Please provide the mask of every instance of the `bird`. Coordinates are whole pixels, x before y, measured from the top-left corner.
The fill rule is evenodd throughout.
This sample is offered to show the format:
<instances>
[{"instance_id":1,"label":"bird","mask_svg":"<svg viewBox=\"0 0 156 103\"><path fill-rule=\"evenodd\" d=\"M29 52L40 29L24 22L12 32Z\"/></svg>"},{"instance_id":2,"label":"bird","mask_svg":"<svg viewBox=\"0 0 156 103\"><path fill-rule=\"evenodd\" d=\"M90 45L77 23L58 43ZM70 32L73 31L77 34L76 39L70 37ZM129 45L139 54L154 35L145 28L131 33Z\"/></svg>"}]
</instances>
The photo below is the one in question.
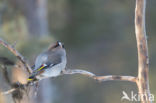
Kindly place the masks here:
<instances>
[{"instance_id":1,"label":"bird","mask_svg":"<svg viewBox=\"0 0 156 103\"><path fill-rule=\"evenodd\" d=\"M38 55L35 61L35 63L33 67L34 67L32 74L29 76L28 80L29 82L37 80L41 80L47 78L59 76L61 73L61 72L65 70L67 62L66 57L66 51L63 44L59 41L57 41L57 42L53 44L45 51Z\"/></svg>"}]
</instances>

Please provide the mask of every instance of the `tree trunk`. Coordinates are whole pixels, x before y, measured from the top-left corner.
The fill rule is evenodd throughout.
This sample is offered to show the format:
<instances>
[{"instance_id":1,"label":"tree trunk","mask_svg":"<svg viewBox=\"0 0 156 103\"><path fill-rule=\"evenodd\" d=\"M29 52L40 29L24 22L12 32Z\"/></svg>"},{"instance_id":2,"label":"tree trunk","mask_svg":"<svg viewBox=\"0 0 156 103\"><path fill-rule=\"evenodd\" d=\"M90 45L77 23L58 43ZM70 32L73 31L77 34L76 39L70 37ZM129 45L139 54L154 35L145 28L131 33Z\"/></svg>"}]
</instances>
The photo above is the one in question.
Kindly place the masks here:
<instances>
[{"instance_id":1,"label":"tree trunk","mask_svg":"<svg viewBox=\"0 0 156 103\"><path fill-rule=\"evenodd\" d=\"M35 36L39 37L38 36L42 37L43 36L48 35L48 23L47 19L48 21L47 16L47 0L13 0L15 1L14 4L22 11L26 18L28 28L30 36L31 34L31 36Z\"/></svg>"}]
</instances>

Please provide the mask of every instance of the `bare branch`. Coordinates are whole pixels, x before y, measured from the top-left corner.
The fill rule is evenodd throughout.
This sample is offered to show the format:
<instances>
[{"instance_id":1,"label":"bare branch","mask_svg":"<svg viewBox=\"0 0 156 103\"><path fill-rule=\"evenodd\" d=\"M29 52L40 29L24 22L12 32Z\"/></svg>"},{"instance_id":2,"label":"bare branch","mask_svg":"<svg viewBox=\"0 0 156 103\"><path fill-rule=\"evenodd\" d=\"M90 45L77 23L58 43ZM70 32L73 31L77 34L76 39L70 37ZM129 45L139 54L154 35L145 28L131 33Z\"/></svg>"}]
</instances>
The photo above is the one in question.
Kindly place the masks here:
<instances>
[{"instance_id":1,"label":"bare branch","mask_svg":"<svg viewBox=\"0 0 156 103\"><path fill-rule=\"evenodd\" d=\"M63 74L80 74L91 78L97 80L101 82L108 81L116 81L114 80L123 81L136 82L137 80L137 78L132 76L125 76L113 75L101 76L97 76L94 74L90 72L85 70L76 69L70 70L72 69L68 69L64 71L63 70Z\"/></svg>"},{"instance_id":2,"label":"bare branch","mask_svg":"<svg viewBox=\"0 0 156 103\"><path fill-rule=\"evenodd\" d=\"M9 90L1 93L2 95L6 95L10 94L16 90L16 88L13 88Z\"/></svg>"},{"instance_id":3,"label":"bare branch","mask_svg":"<svg viewBox=\"0 0 156 103\"><path fill-rule=\"evenodd\" d=\"M98 76L94 77L95 79L102 82L103 81L110 81L114 80L121 81L136 82L137 78L132 76L127 76L113 75L109 75L105 76Z\"/></svg>"},{"instance_id":4,"label":"bare branch","mask_svg":"<svg viewBox=\"0 0 156 103\"><path fill-rule=\"evenodd\" d=\"M0 38L0 44L1 44L14 54L24 65L24 67L25 67L27 72L30 74L32 73L32 69L31 68L26 61L22 55L13 47L6 42Z\"/></svg>"},{"instance_id":5,"label":"bare branch","mask_svg":"<svg viewBox=\"0 0 156 103\"><path fill-rule=\"evenodd\" d=\"M80 74L91 78L100 82L111 81L117 81L115 80L120 81L124 81L135 82L136 84L137 78L136 77L130 76L123 76L113 75L101 76L97 76L94 74L90 72L85 70L76 69L70 70L72 69L68 69L64 71L63 70L61 75L66 74ZM12 93L13 92L17 89L19 88L13 88L9 90L2 93L3 94L5 95L6 94ZM23 87L30 85L31 85L31 83L29 84L22 84L24 85L20 84L20 85L25 86ZM36 82L37 83L35 80L34 84Z\"/></svg>"},{"instance_id":6,"label":"bare branch","mask_svg":"<svg viewBox=\"0 0 156 103\"><path fill-rule=\"evenodd\" d=\"M61 73L66 74L80 74L90 77L94 77L96 75L92 73L84 70L76 69L71 70L73 69L67 69Z\"/></svg>"},{"instance_id":7,"label":"bare branch","mask_svg":"<svg viewBox=\"0 0 156 103\"><path fill-rule=\"evenodd\" d=\"M150 92L149 85L149 79L148 75L149 67L149 62L148 51L147 40L145 26L145 12L146 4L146 0L136 0L135 17L135 30L137 43L138 53L138 79L137 83L139 91L139 94L144 94L145 96L141 96L141 99L142 103L150 103L153 101L149 101ZM146 95L148 97L145 97Z\"/></svg>"}]
</instances>

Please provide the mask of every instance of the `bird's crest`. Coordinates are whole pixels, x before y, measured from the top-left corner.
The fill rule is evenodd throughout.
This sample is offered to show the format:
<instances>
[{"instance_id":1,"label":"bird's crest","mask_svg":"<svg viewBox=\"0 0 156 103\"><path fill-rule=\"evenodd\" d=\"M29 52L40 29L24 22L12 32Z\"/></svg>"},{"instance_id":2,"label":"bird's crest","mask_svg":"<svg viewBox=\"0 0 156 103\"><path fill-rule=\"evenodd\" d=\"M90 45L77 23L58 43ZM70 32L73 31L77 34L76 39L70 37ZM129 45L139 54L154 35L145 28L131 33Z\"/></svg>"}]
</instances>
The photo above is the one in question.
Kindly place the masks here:
<instances>
[{"instance_id":1,"label":"bird's crest","mask_svg":"<svg viewBox=\"0 0 156 103\"><path fill-rule=\"evenodd\" d=\"M59 41L55 42L57 43L50 44L52 45L47 49L50 50L51 50L58 47L62 47L63 46L61 42Z\"/></svg>"}]
</instances>

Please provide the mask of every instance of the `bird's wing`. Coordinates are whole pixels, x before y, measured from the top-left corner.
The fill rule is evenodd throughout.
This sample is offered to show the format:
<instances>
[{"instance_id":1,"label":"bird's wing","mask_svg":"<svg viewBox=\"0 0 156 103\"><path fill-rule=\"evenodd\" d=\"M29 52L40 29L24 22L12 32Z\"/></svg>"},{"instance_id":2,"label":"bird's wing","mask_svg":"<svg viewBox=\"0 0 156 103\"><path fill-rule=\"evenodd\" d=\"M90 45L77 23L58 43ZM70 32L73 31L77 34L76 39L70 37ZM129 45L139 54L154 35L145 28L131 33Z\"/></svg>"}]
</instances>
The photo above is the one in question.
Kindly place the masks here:
<instances>
[{"instance_id":1,"label":"bird's wing","mask_svg":"<svg viewBox=\"0 0 156 103\"><path fill-rule=\"evenodd\" d=\"M45 53L49 54L51 55L49 55L47 60L39 64L41 64L41 66L35 69L34 68L32 75L28 78L35 78L37 74L38 75L39 75L43 73L45 69L46 70L48 68L54 67L53 66L58 64L62 62L62 54L58 52L56 53L57 52L53 53L52 53L44 52L44 55L47 54ZM37 61L40 61L39 60L39 58L37 58ZM46 64L47 66L42 65L42 64ZM40 58L43 58L41 57L43 54L41 54ZM36 62L38 63L40 62L38 62Z\"/></svg>"},{"instance_id":2,"label":"bird's wing","mask_svg":"<svg viewBox=\"0 0 156 103\"><path fill-rule=\"evenodd\" d=\"M44 63L42 64L46 64L46 66L42 65L40 67L33 71L35 75L37 75L41 73L46 69L58 64L61 63L61 56L57 54L53 55L49 55L48 59L49 57L48 61L47 61Z\"/></svg>"},{"instance_id":3,"label":"bird's wing","mask_svg":"<svg viewBox=\"0 0 156 103\"><path fill-rule=\"evenodd\" d=\"M54 53L51 53L51 55L49 55L47 60L46 63L47 64L51 64L49 63L57 65L58 64L62 62L62 55L58 52Z\"/></svg>"},{"instance_id":4,"label":"bird's wing","mask_svg":"<svg viewBox=\"0 0 156 103\"><path fill-rule=\"evenodd\" d=\"M42 74L47 67L48 69L48 66L42 66L36 70L34 70L30 77L27 79L31 81L32 80L38 75Z\"/></svg>"},{"instance_id":5,"label":"bird's wing","mask_svg":"<svg viewBox=\"0 0 156 103\"><path fill-rule=\"evenodd\" d=\"M47 68L51 68L53 66L57 64L54 64L50 63L50 64L46 66L42 66L38 69L34 71L33 72L29 78L28 79L29 81L33 81L31 80L35 79L36 76L42 74Z\"/></svg>"}]
</instances>

